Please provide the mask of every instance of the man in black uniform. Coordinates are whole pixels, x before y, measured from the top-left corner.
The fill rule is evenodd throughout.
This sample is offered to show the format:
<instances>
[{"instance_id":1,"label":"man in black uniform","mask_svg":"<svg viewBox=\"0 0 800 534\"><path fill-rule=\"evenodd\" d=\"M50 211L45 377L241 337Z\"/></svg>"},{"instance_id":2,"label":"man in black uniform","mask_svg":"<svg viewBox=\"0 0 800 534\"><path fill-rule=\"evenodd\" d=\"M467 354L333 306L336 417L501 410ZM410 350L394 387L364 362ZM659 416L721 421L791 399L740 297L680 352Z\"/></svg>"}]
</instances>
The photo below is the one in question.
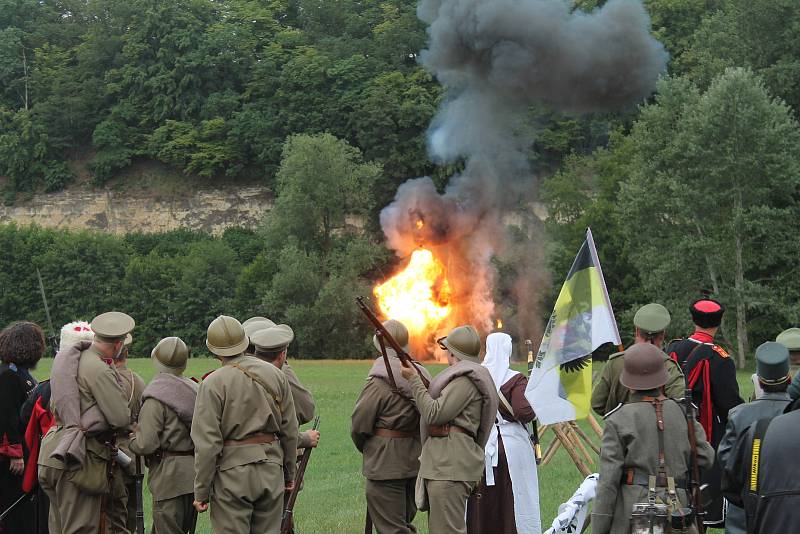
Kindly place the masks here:
<instances>
[{"instance_id":1,"label":"man in black uniform","mask_svg":"<svg viewBox=\"0 0 800 534\"><path fill-rule=\"evenodd\" d=\"M698 407L699 421L705 431L708 440L716 450L723 437L727 423L729 410L743 402L739 394L735 364L726 351L714 342L714 338L721 323L725 308L718 301L708 298L703 298L692 303L689 308L696 331L688 338L671 342L667 349L667 353L680 364L695 403ZM715 465L714 469L707 472L703 481L709 484L714 494L714 501L706 510L705 524L710 527L723 528L724 524L723 499L720 491L721 477L721 466Z\"/></svg>"}]
</instances>

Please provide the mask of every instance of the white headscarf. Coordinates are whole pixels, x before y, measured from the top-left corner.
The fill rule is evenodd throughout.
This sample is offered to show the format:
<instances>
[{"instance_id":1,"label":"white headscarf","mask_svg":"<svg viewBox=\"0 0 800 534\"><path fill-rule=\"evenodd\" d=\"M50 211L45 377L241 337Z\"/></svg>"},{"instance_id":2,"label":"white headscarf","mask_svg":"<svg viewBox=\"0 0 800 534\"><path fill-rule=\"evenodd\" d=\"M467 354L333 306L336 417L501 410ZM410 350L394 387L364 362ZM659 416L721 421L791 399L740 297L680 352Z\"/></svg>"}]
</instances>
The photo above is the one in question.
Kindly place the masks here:
<instances>
[{"instance_id":1,"label":"white headscarf","mask_svg":"<svg viewBox=\"0 0 800 534\"><path fill-rule=\"evenodd\" d=\"M499 391L502 385L519 373L510 369L510 358L512 351L512 339L508 334L499 332L490 334L486 340L486 354L482 365L488 369L491 375L497 390Z\"/></svg>"}]
</instances>

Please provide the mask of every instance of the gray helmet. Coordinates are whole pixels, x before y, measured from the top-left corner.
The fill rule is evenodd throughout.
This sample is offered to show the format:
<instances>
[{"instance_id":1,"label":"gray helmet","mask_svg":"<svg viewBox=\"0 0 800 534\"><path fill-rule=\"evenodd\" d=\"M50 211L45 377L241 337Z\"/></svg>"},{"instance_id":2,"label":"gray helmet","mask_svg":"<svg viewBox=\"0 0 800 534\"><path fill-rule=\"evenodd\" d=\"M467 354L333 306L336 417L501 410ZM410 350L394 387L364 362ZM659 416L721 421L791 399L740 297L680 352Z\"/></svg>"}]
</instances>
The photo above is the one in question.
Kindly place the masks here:
<instances>
[{"instance_id":1,"label":"gray helmet","mask_svg":"<svg viewBox=\"0 0 800 534\"><path fill-rule=\"evenodd\" d=\"M404 324L399 321L392 319L390 319L382 323L384 327L397 342L405 352L408 352L409 333ZM373 344L378 351L380 351L380 345L378 341L377 336L373 336ZM387 349L391 350L388 346Z\"/></svg>"},{"instance_id":2,"label":"gray helmet","mask_svg":"<svg viewBox=\"0 0 800 534\"><path fill-rule=\"evenodd\" d=\"M151 353L151 357L154 365L158 371L180 376L185 369L189 354L188 348L184 342L178 337L168 337L161 340L154 348Z\"/></svg>"},{"instance_id":3,"label":"gray helmet","mask_svg":"<svg viewBox=\"0 0 800 534\"><path fill-rule=\"evenodd\" d=\"M648 343L637 343L625 351L623 372L620 377L620 383L629 389L641 391L655 389L666 384L668 377L665 365L665 354L657 347Z\"/></svg>"},{"instance_id":4,"label":"gray helmet","mask_svg":"<svg viewBox=\"0 0 800 534\"><path fill-rule=\"evenodd\" d=\"M481 348L481 344L479 334L473 326L469 325L464 325L455 328L446 337L439 340L439 345L450 352L455 357L460 360L464 360L479 363L479 356Z\"/></svg>"},{"instance_id":5,"label":"gray helmet","mask_svg":"<svg viewBox=\"0 0 800 534\"><path fill-rule=\"evenodd\" d=\"M226 357L236 356L243 353L249 344L248 338L242 326L239 321L232 317L222 315L217 318L209 325L207 333L206 345L211 352L217 356Z\"/></svg>"}]
</instances>

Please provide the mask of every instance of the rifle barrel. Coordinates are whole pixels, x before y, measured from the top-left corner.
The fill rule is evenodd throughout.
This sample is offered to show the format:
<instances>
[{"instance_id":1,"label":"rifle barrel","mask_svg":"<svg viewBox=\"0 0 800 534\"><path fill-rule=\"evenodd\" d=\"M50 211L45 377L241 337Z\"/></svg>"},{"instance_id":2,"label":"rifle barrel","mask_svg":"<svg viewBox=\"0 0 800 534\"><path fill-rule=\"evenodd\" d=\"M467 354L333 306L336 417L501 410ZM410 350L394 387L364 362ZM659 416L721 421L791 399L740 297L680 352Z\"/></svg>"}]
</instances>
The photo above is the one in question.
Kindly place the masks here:
<instances>
[{"instance_id":1,"label":"rifle barrel","mask_svg":"<svg viewBox=\"0 0 800 534\"><path fill-rule=\"evenodd\" d=\"M355 298L359 307L378 332L380 332L384 340L395 352L401 361L408 364L416 371L426 388L430 385L428 380L414 364L413 360L409 354L405 352L399 344L385 328L383 324L366 304L363 297L359 296ZM386 370L391 374L390 368Z\"/></svg>"}]
</instances>

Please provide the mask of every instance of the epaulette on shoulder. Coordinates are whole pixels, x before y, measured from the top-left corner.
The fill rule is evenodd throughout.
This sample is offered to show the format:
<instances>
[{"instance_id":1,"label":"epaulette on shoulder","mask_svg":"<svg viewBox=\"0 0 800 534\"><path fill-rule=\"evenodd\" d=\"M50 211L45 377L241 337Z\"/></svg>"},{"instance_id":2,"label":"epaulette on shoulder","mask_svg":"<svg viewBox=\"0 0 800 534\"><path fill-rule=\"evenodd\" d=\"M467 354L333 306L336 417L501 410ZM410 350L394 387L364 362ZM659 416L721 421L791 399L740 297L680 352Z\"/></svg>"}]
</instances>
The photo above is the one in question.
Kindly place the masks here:
<instances>
[{"instance_id":1,"label":"epaulette on shoulder","mask_svg":"<svg viewBox=\"0 0 800 534\"><path fill-rule=\"evenodd\" d=\"M671 347L673 344L684 341L686 339L684 338L676 338L671 340L666 344L667 348Z\"/></svg>"},{"instance_id":2,"label":"epaulette on shoulder","mask_svg":"<svg viewBox=\"0 0 800 534\"><path fill-rule=\"evenodd\" d=\"M723 358L729 358L729 353L724 349L720 346L715 344L712 347L714 351L718 354Z\"/></svg>"},{"instance_id":3,"label":"epaulette on shoulder","mask_svg":"<svg viewBox=\"0 0 800 534\"><path fill-rule=\"evenodd\" d=\"M620 409L623 405L623 403L619 403L617 406L603 416L603 419L605 419Z\"/></svg>"}]
</instances>

